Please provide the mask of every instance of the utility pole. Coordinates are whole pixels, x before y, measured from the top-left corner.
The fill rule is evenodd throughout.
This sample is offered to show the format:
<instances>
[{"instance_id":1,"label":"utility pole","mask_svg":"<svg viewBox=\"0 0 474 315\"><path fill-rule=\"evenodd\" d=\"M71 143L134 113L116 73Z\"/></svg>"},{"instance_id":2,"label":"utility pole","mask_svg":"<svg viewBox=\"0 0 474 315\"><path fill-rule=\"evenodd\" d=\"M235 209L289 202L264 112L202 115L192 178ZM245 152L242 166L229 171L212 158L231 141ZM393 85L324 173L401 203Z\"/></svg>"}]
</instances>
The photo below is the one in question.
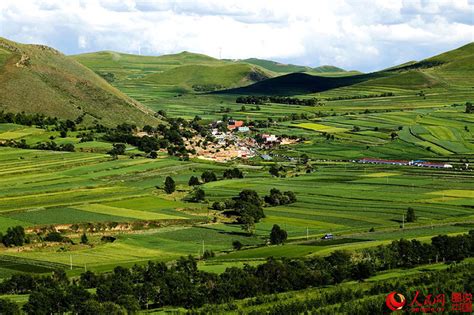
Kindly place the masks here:
<instances>
[{"instance_id":1,"label":"utility pole","mask_svg":"<svg viewBox=\"0 0 474 315\"><path fill-rule=\"evenodd\" d=\"M306 229L306 238L308 241L309 237L309 231L307 227Z\"/></svg>"},{"instance_id":2,"label":"utility pole","mask_svg":"<svg viewBox=\"0 0 474 315\"><path fill-rule=\"evenodd\" d=\"M70 253L70 270L74 269L73 268L72 261L72 256Z\"/></svg>"},{"instance_id":3,"label":"utility pole","mask_svg":"<svg viewBox=\"0 0 474 315\"><path fill-rule=\"evenodd\" d=\"M204 256L205 249L204 240L202 240L202 255Z\"/></svg>"},{"instance_id":4,"label":"utility pole","mask_svg":"<svg viewBox=\"0 0 474 315\"><path fill-rule=\"evenodd\" d=\"M402 229L404 229L404 214L402 214Z\"/></svg>"}]
</instances>

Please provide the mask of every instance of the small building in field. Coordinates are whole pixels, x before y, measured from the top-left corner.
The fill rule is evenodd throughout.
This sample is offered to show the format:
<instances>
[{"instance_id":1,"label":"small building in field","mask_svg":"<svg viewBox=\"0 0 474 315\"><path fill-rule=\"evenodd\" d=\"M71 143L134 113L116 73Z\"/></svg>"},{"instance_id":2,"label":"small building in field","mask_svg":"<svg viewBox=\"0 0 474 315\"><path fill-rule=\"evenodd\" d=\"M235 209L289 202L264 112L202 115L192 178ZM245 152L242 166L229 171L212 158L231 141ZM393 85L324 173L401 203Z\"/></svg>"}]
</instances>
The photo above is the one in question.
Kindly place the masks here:
<instances>
[{"instance_id":1,"label":"small building in field","mask_svg":"<svg viewBox=\"0 0 474 315\"><path fill-rule=\"evenodd\" d=\"M245 126L241 127L238 127L238 132L248 132L250 131L249 127Z\"/></svg>"}]
</instances>

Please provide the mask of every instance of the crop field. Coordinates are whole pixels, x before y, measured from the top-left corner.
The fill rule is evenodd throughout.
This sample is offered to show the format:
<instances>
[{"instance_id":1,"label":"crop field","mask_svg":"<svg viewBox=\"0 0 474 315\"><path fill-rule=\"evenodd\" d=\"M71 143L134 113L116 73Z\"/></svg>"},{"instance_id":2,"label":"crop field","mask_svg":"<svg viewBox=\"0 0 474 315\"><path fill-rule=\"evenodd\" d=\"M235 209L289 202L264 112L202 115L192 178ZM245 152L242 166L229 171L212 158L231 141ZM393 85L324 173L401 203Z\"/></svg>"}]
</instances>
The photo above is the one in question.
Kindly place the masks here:
<instances>
[{"instance_id":1,"label":"crop field","mask_svg":"<svg viewBox=\"0 0 474 315\"><path fill-rule=\"evenodd\" d=\"M213 169L219 177L227 165L163 158L154 160L121 158L116 161L103 154L76 152L72 153L0 148L1 169L0 180L0 227L4 232L9 226L21 225L27 228L79 224L125 224L133 228L111 233L118 238L112 243L100 243L100 234L91 237L96 243L93 247L77 244L45 247L27 246L21 251L6 249L2 254L8 257L68 266L72 258L73 269L69 273L75 274L86 268L99 271L109 270L118 264L126 266L151 260L170 261L184 255L201 255L204 249L217 252L212 264L202 265L205 270L223 271L225 266L240 265L245 261L257 262L268 256L284 256L297 257L324 254L339 248L362 248L383 244L400 237L427 239L439 233L453 234L468 231L470 226L458 224L473 222L472 173L455 170L436 170L407 167L364 165L347 162L313 163L314 173L301 175L294 174L283 178L271 178L265 166L237 166L244 171L245 179L221 180L202 185L208 203L192 203L182 200L190 190L186 183L191 175L199 175L203 170ZM290 205L264 208L266 218L257 224L254 237L246 235L237 224L205 222L217 214L208 208L212 202L232 198L245 188L255 190L263 197L273 188L295 191L298 201ZM258 247L264 244L273 224L278 224L288 232L290 243L283 246ZM159 188L168 174L176 180L178 191L168 196ZM144 221L163 222L168 227L139 231L132 227ZM402 218L409 206L416 210L418 218L417 223L405 223L405 228L401 230ZM326 233L334 233L341 243L328 246L313 241ZM232 243L237 239L249 249L232 252Z\"/></svg>"}]
</instances>

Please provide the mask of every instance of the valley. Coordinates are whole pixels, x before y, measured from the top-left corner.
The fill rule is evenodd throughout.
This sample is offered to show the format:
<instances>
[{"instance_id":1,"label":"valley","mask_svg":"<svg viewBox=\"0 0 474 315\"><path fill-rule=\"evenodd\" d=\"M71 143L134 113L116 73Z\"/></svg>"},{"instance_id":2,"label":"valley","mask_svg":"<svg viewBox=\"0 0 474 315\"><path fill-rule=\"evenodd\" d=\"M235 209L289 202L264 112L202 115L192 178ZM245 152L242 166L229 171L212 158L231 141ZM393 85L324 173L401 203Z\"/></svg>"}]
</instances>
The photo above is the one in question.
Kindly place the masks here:
<instances>
[{"instance_id":1,"label":"valley","mask_svg":"<svg viewBox=\"0 0 474 315\"><path fill-rule=\"evenodd\" d=\"M0 65L0 228L4 240L12 227L22 227L26 235L22 244L0 248L0 278L6 281L15 274L45 276L60 268L68 278L78 279L87 271L100 275L115 273L120 268L148 268L150 261L171 267L184 258L195 259L196 268L212 277L247 268L264 268L275 259L300 261L323 260L342 251L353 254L353 259L405 239L428 246L434 236L465 237L474 230L474 136L474 115L467 110L474 97L474 44L408 65L365 74L328 66L317 68L284 65L264 60L222 60L187 52L156 57L124 54L109 51L70 56L38 46L24 45L0 39ZM446 268L438 255L418 258L417 263L387 267L377 265L366 283L356 283L364 291L375 281L422 274ZM293 296L287 289L263 293L262 300L278 293L278 299L296 301L336 289L309 289L303 285ZM153 303L157 311L174 311L173 307L204 307L204 302L181 302L171 305L149 299L139 307ZM268 301L255 302L255 307L236 297L238 310L268 310L275 305ZM273 243L271 234L276 225L288 234L283 242ZM362 163L365 159L404 160L408 166L382 163ZM28 69L14 65L24 53L32 59ZM28 300L24 294L11 291L11 298L23 306ZM237 96L267 99L260 102L236 103ZM224 307L224 299L219 299L218 312L235 311ZM428 167L430 163L448 164L449 168ZM346 276L343 289L357 280ZM464 272L461 266L449 271L458 274ZM269 101L271 96L283 97L277 102ZM270 145L266 137L280 139ZM321 239L330 233L334 239ZM410 210L417 217L409 219Z\"/></svg>"}]
</instances>

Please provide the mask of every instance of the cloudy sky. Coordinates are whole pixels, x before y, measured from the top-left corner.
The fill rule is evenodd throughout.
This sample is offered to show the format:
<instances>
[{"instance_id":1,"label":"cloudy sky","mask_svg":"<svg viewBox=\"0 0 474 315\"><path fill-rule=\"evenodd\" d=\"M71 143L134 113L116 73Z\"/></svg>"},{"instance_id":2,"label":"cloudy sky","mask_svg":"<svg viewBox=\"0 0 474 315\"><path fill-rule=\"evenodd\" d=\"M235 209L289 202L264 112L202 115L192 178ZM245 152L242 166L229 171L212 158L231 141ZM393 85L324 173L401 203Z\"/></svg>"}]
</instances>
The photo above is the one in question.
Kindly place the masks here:
<instances>
[{"instance_id":1,"label":"cloudy sky","mask_svg":"<svg viewBox=\"0 0 474 315\"><path fill-rule=\"evenodd\" d=\"M277 61L315 66L326 64L364 71L371 71L412 60L418 60L474 41L474 0L320 0L290 0L203 0L199 1L115 0L0 0L0 36L24 43L42 43L56 48L68 54L105 50L156 55L186 51L198 52L217 57L237 59L253 57L272 59Z\"/></svg>"}]
</instances>

